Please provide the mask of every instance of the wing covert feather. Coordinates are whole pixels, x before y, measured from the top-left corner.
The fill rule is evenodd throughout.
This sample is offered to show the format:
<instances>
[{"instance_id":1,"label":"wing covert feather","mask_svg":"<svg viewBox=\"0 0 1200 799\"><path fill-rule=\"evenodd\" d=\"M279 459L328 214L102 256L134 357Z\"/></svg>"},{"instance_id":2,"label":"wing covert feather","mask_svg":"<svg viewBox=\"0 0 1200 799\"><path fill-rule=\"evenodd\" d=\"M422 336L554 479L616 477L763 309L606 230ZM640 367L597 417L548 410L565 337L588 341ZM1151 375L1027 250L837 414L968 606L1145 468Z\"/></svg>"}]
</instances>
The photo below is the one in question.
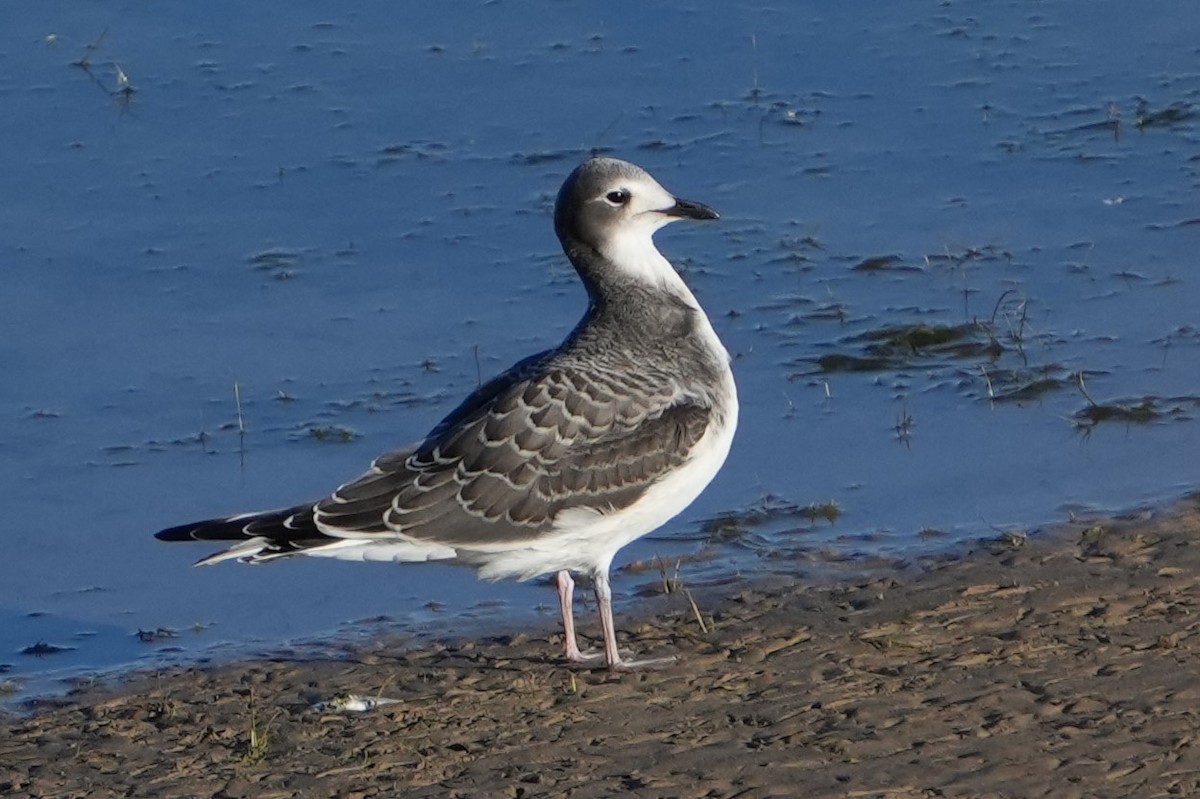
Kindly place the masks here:
<instances>
[{"instance_id":1,"label":"wing covert feather","mask_svg":"<svg viewBox=\"0 0 1200 799\"><path fill-rule=\"evenodd\" d=\"M546 368L531 358L526 373L516 380L512 372L480 388L438 426L418 448L381 455L365 475L339 489L316 507L318 527L328 535L397 535L457 546L535 538L550 531L557 513L583 504L613 511L631 505L659 478L685 461L708 427L712 409L683 395L668 382L632 381L615 371L586 376L575 370Z\"/></svg>"}]
</instances>

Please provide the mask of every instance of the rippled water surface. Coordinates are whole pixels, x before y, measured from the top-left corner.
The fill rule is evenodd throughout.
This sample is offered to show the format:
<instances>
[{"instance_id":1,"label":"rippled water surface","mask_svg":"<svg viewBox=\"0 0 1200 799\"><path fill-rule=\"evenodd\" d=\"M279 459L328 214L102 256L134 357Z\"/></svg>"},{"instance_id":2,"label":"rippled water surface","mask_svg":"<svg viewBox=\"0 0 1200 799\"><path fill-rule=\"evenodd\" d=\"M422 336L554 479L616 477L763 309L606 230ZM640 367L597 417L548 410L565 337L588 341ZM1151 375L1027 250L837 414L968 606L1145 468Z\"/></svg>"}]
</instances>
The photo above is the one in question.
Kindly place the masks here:
<instances>
[{"instance_id":1,"label":"rippled water surface","mask_svg":"<svg viewBox=\"0 0 1200 799\"><path fill-rule=\"evenodd\" d=\"M298 560L264 567L188 568L211 549L155 543L155 529L196 518L314 498L361 471L375 454L418 438L481 379L562 338L583 311L584 297L553 236L549 211L561 180L593 147L646 165L670 190L720 209L720 223L663 230L658 243L681 267L734 356L743 404L741 429L725 471L684 517L622 553L622 561L683 560L681 579L699 584L769 569L815 579L837 562L910 554L1091 511L1164 500L1197 485L1200 441L1200 203L1200 7L1083 2L876 2L845 4L603 3L356 4L351 12L295 1L284 14L243 4L43 3L9 7L0 53L0 298L0 482L7 500L0 535L0 677L32 692L71 672L266 648L388 625L436 633L480 623L507 630L548 610L547 586L480 583L466 570ZM653 567L616 577L626 598L659 579ZM809 520L810 503L833 503L835 520Z\"/></svg>"}]
</instances>

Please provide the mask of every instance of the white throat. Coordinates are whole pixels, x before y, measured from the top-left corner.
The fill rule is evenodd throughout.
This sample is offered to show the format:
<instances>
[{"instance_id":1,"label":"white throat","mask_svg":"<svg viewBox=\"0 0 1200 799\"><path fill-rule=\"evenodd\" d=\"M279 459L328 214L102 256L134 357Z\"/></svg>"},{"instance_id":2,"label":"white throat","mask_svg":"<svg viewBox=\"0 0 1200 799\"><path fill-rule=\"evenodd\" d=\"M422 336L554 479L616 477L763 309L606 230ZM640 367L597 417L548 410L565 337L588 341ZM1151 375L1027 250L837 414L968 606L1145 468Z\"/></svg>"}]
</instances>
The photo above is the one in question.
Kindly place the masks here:
<instances>
[{"instance_id":1,"label":"white throat","mask_svg":"<svg viewBox=\"0 0 1200 799\"><path fill-rule=\"evenodd\" d=\"M652 237L654 231L673 220L660 217L663 221L655 225L630 226L609 237L600 250L601 254L625 276L636 280L657 290L666 291L685 302L697 312L699 335L715 358L726 365L726 376L731 394L735 394L732 384L732 374L727 367L730 359L728 352L713 329L710 321L692 292L667 259L657 250Z\"/></svg>"},{"instance_id":2,"label":"white throat","mask_svg":"<svg viewBox=\"0 0 1200 799\"><path fill-rule=\"evenodd\" d=\"M600 253L625 276L652 287L669 290L687 299L694 306L698 306L691 292L667 259L657 250L652 237L654 232L669 220L665 220L658 224L647 223L630 225L622 228L607 239L600 248Z\"/></svg>"}]
</instances>

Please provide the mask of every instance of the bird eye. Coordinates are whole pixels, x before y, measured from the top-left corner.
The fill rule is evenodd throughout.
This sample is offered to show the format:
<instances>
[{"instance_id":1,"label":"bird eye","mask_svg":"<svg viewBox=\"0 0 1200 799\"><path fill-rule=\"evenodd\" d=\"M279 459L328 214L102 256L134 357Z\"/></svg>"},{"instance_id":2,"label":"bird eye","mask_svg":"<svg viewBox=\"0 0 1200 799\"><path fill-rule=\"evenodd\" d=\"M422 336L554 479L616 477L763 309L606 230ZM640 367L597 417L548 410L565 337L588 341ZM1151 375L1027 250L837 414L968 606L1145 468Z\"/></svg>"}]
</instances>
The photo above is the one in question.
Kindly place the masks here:
<instances>
[{"instance_id":1,"label":"bird eye","mask_svg":"<svg viewBox=\"0 0 1200 799\"><path fill-rule=\"evenodd\" d=\"M623 189L612 191L606 194L606 200L611 204L619 206L628 202L630 195L628 191Z\"/></svg>"}]
</instances>

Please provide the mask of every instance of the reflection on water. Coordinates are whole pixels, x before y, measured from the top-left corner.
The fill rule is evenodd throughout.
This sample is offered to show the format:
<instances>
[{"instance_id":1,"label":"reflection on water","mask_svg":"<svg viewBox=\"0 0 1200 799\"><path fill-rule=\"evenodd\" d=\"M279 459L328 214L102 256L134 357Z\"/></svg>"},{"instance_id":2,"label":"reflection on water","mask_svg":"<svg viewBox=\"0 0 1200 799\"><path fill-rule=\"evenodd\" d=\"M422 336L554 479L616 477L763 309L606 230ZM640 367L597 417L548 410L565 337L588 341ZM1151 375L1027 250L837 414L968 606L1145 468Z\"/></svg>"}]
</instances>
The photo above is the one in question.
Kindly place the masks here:
<instances>
[{"instance_id":1,"label":"reflection on water","mask_svg":"<svg viewBox=\"0 0 1200 799\"><path fill-rule=\"evenodd\" d=\"M721 225L660 235L735 356L744 417L727 469L685 517L622 555L640 565L616 581L628 597L661 578L715 582L763 569L813 576L832 560L921 551L1086 510L1160 500L1195 485L1200 334L1196 319L1197 72L1200 11L1174 9L1159 21L1136 9L1063 2L787 6L481 5L454 16L375 3L332 14L317 4L293 4L286 19L245 7L83 9L52 2L9 11L0 125L5 275L0 330L0 480L6 488L5 556L0 562L0 680L308 639L382 613L397 628L440 631L473 621L502 627L550 602L546 585L479 584L468 571L296 561L269 567L187 568L207 550L154 545L153 530L189 519L313 498L360 471L377 452L417 438L483 377L562 337L582 312L583 296L553 237L548 213L562 177L593 147L643 163L675 190L719 208ZM838 508L832 519L804 515L820 506Z\"/></svg>"}]
</instances>

